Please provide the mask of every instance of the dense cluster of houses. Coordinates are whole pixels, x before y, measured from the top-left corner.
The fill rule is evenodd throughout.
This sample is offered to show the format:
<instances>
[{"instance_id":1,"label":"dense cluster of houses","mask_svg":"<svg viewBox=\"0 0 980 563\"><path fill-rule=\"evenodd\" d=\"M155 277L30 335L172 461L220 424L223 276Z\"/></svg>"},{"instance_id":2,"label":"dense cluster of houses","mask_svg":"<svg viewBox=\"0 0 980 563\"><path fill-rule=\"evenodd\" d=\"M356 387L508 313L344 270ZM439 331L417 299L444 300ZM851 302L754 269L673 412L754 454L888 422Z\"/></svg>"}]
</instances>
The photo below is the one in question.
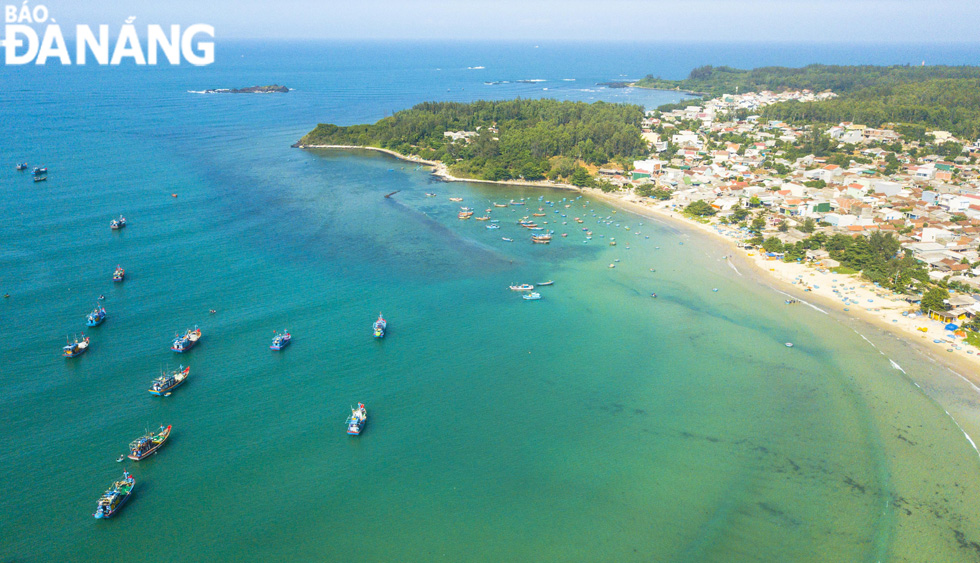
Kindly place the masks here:
<instances>
[{"instance_id":1,"label":"dense cluster of houses","mask_svg":"<svg viewBox=\"0 0 980 563\"><path fill-rule=\"evenodd\" d=\"M755 115L733 121L734 110L755 110L769 104L795 99L803 101L828 99L835 94L804 91L778 93L764 92L725 96L706 103L668 112L647 112L643 134L652 147L650 158L634 162L632 172L601 170L610 182L637 187L651 184L672 194L668 204L680 208L702 199L718 210L718 217L728 216L735 207L765 206L769 211L767 236L777 236L788 244L809 236L795 229L810 217L829 235L839 232L857 235L877 231L893 233L915 258L928 266L933 279L950 279L980 289L980 167L973 164L980 153L980 141L959 140L944 131L932 131L933 146L950 141L964 145L963 154L943 158L933 155L910 157L923 151L917 142L907 142L891 128L876 129L853 123L841 123L824 131L836 145L853 148L853 160L842 166L811 155L787 159L784 142L794 145L812 133L804 128L777 121L766 121ZM971 297L962 296L971 303L950 303L956 313L959 306L980 310ZM743 143L723 142L728 133L751 142ZM790 229L777 229L785 221ZM770 168L762 167L768 159Z\"/></svg>"}]
</instances>

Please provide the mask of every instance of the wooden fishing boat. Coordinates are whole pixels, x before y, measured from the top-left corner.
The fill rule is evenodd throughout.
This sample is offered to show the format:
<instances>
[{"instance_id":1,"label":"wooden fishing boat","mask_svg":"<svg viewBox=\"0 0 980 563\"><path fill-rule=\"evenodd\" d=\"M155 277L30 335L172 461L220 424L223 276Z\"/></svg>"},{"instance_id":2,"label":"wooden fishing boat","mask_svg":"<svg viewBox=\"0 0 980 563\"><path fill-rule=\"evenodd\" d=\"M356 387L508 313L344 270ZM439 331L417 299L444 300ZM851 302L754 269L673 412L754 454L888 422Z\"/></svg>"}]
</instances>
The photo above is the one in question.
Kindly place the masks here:
<instances>
[{"instance_id":1,"label":"wooden fishing boat","mask_svg":"<svg viewBox=\"0 0 980 563\"><path fill-rule=\"evenodd\" d=\"M184 383L189 375L190 368L181 365L178 369L168 374L163 374L152 381L151 388L147 390L152 394L159 396L167 395L174 389Z\"/></svg>"},{"instance_id":2,"label":"wooden fishing boat","mask_svg":"<svg viewBox=\"0 0 980 563\"><path fill-rule=\"evenodd\" d=\"M169 437L173 425L161 426L156 433L148 432L144 435L130 443L129 448L131 453L127 457L132 460L139 461L144 459L156 453Z\"/></svg>"},{"instance_id":3,"label":"wooden fishing boat","mask_svg":"<svg viewBox=\"0 0 980 563\"><path fill-rule=\"evenodd\" d=\"M114 282L123 282L125 275L125 270L117 265L117 267L114 271L112 278Z\"/></svg>"},{"instance_id":4,"label":"wooden fishing boat","mask_svg":"<svg viewBox=\"0 0 980 563\"><path fill-rule=\"evenodd\" d=\"M508 204L504 204L494 203L493 206L499 208L504 208L508 207Z\"/></svg>"},{"instance_id":5,"label":"wooden fishing boat","mask_svg":"<svg viewBox=\"0 0 980 563\"><path fill-rule=\"evenodd\" d=\"M75 337L74 342L69 341L67 345L63 347L63 356L67 358L71 358L79 356L88 350L90 339L82 334L82 338Z\"/></svg>"},{"instance_id":6,"label":"wooden fishing boat","mask_svg":"<svg viewBox=\"0 0 980 563\"><path fill-rule=\"evenodd\" d=\"M178 353L182 353L194 347L199 340L202 334L200 329L196 325L194 330L188 329L183 336L177 335L171 347L171 350Z\"/></svg>"},{"instance_id":7,"label":"wooden fishing boat","mask_svg":"<svg viewBox=\"0 0 980 563\"><path fill-rule=\"evenodd\" d=\"M96 512L92 515L97 519L107 519L112 517L124 505L131 495L135 484L135 480L128 472L124 471L122 480L114 482L112 486L101 496L98 502Z\"/></svg>"},{"instance_id":8,"label":"wooden fishing boat","mask_svg":"<svg viewBox=\"0 0 980 563\"><path fill-rule=\"evenodd\" d=\"M373 325L374 337L377 338L384 338L386 331L387 322L386 321L380 312L378 318Z\"/></svg>"},{"instance_id":9,"label":"wooden fishing boat","mask_svg":"<svg viewBox=\"0 0 980 563\"><path fill-rule=\"evenodd\" d=\"M455 202L459 202L463 201L463 198L457 197L450 197L449 200Z\"/></svg>"},{"instance_id":10,"label":"wooden fishing boat","mask_svg":"<svg viewBox=\"0 0 980 563\"><path fill-rule=\"evenodd\" d=\"M276 350L281 350L290 344L291 340L291 335L287 330L282 333L278 333L276 330L272 344L269 349Z\"/></svg>"},{"instance_id":11,"label":"wooden fishing boat","mask_svg":"<svg viewBox=\"0 0 980 563\"><path fill-rule=\"evenodd\" d=\"M520 285L512 285L508 288L513 291L532 291L535 287L533 285L525 283Z\"/></svg>"},{"instance_id":12,"label":"wooden fishing boat","mask_svg":"<svg viewBox=\"0 0 980 563\"><path fill-rule=\"evenodd\" d=\"M358 403L358 408L352 408L352 414L346 419L347 429L347 433L350 435L358 435L362 432L367 420L367 413L365 405L362 403Z\"/></svg>"},{"instance_id":13,"label":"wooden fishing boat","mask_svg":"<svg viewBox=\"0 0 980 563\"><path fill-rule=\"evenodd\" d=\"M115 230L120 230L126 226L126 220L124 216L120 215L118 219L111 220L110 225L110 229Z\"/></svg>"},{"instance_id":14,"label":"wooden fishing boat","mask_svg":"<svg viewBox=\"0 0 980 563\"><path fill-rule=\"evenodd\" d=\"M99 304L92 312L87 315L86 322L87 326L97 326L101 324L105 320L106 316L106 312L104 308Z\"/></svg>"},{"instance_id":15,"label":"wooden fishing boat","mask_svg":"<svg viewBox=\"0 0 980 563\"><path fill-rule=\"evenodd\" d=\"M487 216L482 216L480 217L476 217L475 220L478 221L489 221L491 217Z\"/></svg>"}]
</instances>

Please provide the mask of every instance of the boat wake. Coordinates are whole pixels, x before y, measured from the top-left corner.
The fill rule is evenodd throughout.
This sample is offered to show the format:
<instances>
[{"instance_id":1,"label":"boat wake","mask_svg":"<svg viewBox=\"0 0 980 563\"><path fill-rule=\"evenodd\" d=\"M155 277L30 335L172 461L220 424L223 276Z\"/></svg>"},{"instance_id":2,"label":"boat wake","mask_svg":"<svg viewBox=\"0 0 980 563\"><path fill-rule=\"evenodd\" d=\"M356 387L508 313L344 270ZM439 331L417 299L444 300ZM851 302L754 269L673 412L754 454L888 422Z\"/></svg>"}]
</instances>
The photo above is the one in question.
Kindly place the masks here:
<instances>
[{"instance_id":1,"label":"boat wake","mask_svg":"<svg viewBox=\"0 0 980 563\"><path fill-rule=\"evenodd\" d=\"M818 307L817 306L802 299L797 298L793 296L778 289L773 288L776 292L786 296L799 302L804 304L817 311L824 314L829 314L828 312Z\"/></svg>"}]
</instances>

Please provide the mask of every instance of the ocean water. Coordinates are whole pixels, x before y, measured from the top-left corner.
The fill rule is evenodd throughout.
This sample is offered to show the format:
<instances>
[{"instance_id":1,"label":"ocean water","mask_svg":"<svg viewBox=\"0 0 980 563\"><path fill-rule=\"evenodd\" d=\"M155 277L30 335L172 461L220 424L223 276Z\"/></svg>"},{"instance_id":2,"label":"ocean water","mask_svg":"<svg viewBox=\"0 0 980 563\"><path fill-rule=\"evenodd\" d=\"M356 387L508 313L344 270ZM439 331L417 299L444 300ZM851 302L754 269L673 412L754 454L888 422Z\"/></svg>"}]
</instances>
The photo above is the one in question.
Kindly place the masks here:
<instances>
[{"instance_id":1,"label":"ocean water","mask_svg":"<svg viewBox=\"0 0 980 563\"><path fill-rule=\"evenodd\" d=\"M318 122L355 123L375 120L420 101L526 97L623 101L652 106L681 99L677 93L603 89L594 83L651 73L678 78L698 64L957 63L976 59L977 46L560 45L279 43L219 43L216 64L202 68L4 68L0 76L0 188L3 194L0 255L3 387L0 397L0 561L264 561L268 560L481 561L973 561L980 557L980 456L967 436L980 436L977 389L897 339L818 307L784 305L785 297L723 258L729 249L713 240L564 191L437 182L424 170L373 152L302 151L288 147ZM130 504L109 522L91 518L98 496L126 467L138 480ZM139 463L114 463L132 439L161 423L174 425L173 437L158 455ZM191 365L191 379L168 398L151 397L145 390L161 368ZM552 245L532 245L516 220L541 207L558 235ZM295 89L287 95L201 95L189 91L276 82ZM168 351L174 333L196 325L205 333L199 346L183 356ZM362 437L343 432L349 405L366 402L371 418ZM84 333L92 338L90 352L70 361L59 356L66 335ZM455 218L459 205L491 210L501 229ZM548 280L540 301L524 302L507 285ZM21 160L50 167L49 181L36 184L12 165ZM84 317L103 293L109 317L101 327L85 330ZM275 329L291 331L295 343L280 353L267 349ZM379 310L389 320L389 335L377 342L369 329ZM112 233L107 222L122 212L130 226ZM491 203L523 198L526 207L492 208ZM128 270L124 284L109 280L117 263Z\"/></svg>"}]
</instances>

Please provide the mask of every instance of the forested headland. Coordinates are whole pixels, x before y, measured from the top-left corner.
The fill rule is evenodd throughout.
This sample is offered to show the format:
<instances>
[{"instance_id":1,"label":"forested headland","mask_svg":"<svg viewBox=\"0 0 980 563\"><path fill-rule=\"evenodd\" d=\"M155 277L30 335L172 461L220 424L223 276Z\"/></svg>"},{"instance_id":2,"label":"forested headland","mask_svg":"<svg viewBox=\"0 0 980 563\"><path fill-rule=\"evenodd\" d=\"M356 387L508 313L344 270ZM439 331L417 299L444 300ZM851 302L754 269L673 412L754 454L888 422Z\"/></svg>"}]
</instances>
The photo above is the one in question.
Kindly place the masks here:
<instances>
[{"instance_id":1,"label":"forested headland","mask_svg":"<svg viewBox=\"0 0 980 563\"><path fill-rule=\"evenodd\" d=\"M649 150L641 135L641 123L644 116L643 108L637 105L518 99L509 101L479 101L471 103L443 102L426 102L396 113L373 124L343 126L320 124L299 141L298 145L351 145L382 148L445 163L453 174L460 177L489 180L539 180L544 179L569 181L578 185L591 185L592 177L581 165L601 165L612 162L626 167L636 158L643 158ZM445 132L460 132L456 137L446 136Z\"/></svg>"},{"instance_id":2,"label":"forested headland","mask_svg":"<svg viewBox=\"0 0 980 563\"><path fill-rule=\"evenodd\" d=\"M972 139L980 137L980 66L856 66L810 65L802 68L768 67L746 70L725 67L704 66L694 69L685 80L669 80L648 76L634 84L639 87L688 90L716 98L724 94L807 89L816 92L831 91L839 95L835 99L816 102L782 102L765 108L760 112L764 117L795 123L836 123L848 121L876 127L888 124L905 124L949 131L955 135Z\"/></svg>"}]
</instances>

